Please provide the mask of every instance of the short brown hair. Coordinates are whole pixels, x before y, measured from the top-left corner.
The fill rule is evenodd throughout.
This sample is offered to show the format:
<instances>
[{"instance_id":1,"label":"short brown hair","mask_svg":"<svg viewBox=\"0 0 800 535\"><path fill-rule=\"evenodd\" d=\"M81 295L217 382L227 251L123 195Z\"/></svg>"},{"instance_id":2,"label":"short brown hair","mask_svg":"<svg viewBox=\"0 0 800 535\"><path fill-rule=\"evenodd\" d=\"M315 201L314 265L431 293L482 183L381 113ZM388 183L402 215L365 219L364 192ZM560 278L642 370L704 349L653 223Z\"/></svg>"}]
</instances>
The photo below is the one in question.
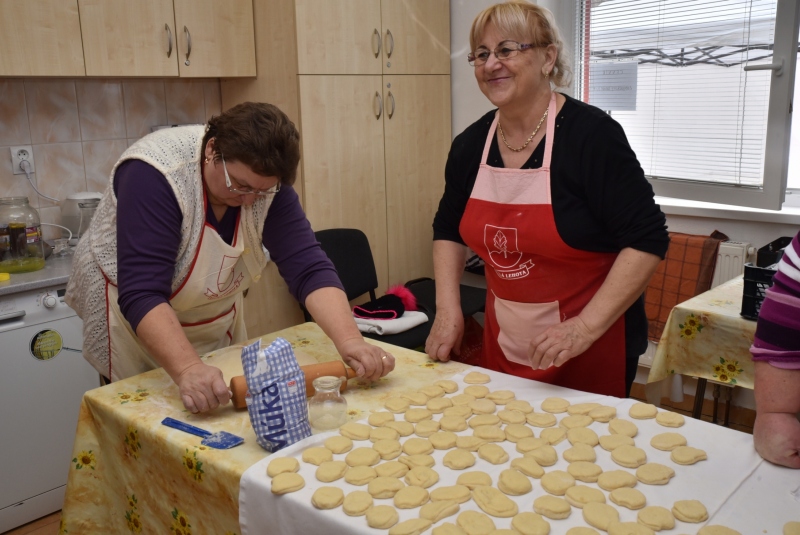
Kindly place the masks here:
<instances>
[{"instance_id":1,"label":"short brown hair","mask_svg":"<svg viewBox=\"0 0 800 535\"><path fill-rule=\"evenodd\" d=\"M203 151L211 138L215 138L214 147L214 160L218 161L222 155L228 161L238 161L246 165L255 173L262 176L277 176L282 184L291 185L295 182L298 163L300 159L299 134L293 122L276 106L266 103L243 102L210 119L203 140Z\"/></svg>"},{"instance_id":2,"label":"short brown hair","mask_svg":"<svg viewBox=\"0 0 800 535\"><path fill-rule=\"evenodd\" d=\"M552 81L556 87L567 87L571 82L571 71L562 40L552 13L547 9L523 0L512 0L507 2L496 4L479 13L473 22L470 34L470 45L473 52L476 48L487 26L490 22L503 34L527 41L537 46L545 47L551 44L555 45L557 50L557 57L553 70L550 74Z\"/></svg>"}]
</instances>

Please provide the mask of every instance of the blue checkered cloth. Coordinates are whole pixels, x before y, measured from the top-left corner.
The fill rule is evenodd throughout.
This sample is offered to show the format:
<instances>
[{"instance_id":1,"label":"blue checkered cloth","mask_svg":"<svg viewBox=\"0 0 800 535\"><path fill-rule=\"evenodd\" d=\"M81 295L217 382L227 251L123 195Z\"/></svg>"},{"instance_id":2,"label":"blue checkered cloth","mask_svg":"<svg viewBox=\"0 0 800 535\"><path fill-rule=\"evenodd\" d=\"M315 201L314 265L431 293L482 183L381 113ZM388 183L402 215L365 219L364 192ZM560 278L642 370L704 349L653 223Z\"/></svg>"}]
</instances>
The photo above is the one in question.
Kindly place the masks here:
<instances>
[{"instance_id":1,"label":"blue checkered cloth","mask_svg":"<svg viewBox=\"0 0 800 535\"><path fill-rule=\"evenodd\" d=\"M270 452L274 452L311 435L307 409L305 378L295 357L290 343L284 339L279 338L262 350L260 340L243 348L241 356L249 393L246 399L248 411L258 444Z\"/></svg>"}]
</instances>

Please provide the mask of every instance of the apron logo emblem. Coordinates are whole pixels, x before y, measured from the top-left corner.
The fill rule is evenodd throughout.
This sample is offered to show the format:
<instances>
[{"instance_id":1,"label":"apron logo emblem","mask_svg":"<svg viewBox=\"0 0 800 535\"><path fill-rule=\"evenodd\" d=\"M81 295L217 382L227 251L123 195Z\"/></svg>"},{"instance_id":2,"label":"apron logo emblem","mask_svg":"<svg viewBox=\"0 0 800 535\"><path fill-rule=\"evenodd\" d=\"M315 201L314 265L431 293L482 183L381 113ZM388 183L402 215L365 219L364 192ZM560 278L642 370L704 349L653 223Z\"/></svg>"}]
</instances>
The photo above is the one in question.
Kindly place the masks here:
<instances>
[{"instance_id":1,"label":"apron logo emblem","mask_svg":"<svg viewBox=\"0 0 800 535\"><path fill-rule=\"evenodd\" d=\"M489 256L493 264L499 268L508 269L517 265L521 259L523 253L518 249L517 228L498 227L486 224L484 232L484 244L489 252Z\"/></svg>"},{"instance_id":2,"label":"apron logo emblem","mask_svg":"<svg viewBox=\"0 0 800 535\"><path fill-rule=\"evenodd\" d=\"M215 299L235 291L242 283L244 276L242 272L236 273L235 267L240 257L233 257L225 255L222 259L221 266L217 276L216 292L210 288L207 288L205 294L209 299Z\"/></svg>"}]
</instances>

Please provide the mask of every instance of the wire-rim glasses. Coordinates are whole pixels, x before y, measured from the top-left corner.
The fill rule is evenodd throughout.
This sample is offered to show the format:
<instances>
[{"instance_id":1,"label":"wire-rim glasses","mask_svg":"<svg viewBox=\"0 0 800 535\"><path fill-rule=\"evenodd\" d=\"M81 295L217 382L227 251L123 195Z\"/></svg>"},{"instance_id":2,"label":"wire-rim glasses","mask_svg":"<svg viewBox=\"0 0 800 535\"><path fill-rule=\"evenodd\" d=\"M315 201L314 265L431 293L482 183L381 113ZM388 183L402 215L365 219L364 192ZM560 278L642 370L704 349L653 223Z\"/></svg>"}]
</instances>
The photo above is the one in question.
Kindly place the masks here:
<instances>
[{"instance_id":1,"label":"wire-rim glasses","mask_svg":"<svg viewBox=\"0 0 800 535\"><path fill-rule=\"evenodd\" d=\"M250 195L250 194L262 196L274 195L280 191L282 182L278 181L275 186L265 190L259 190L247 187L243 187L237 183L237 187L233 187L233 182L229 175L225 161L223 156L220 154L227 186L229 192L244 195Z\"/></svg>"},{"instance_id":2,"label":"wire-rim glasses","mask_svg":"<svg viewBox=\"0 0 800 535\"><path fill-rule=\"evenodd\" d=\"M500 62L515 56L521 51L533 48L537 45L529 43L520 43L511 40L507 40L500 43L494 50L490 50L484 47L480 47L475 51L469 53L467 57L468 61L471 66L483 66L487 61L492 53Z\"/></svg>"}]
</instances>

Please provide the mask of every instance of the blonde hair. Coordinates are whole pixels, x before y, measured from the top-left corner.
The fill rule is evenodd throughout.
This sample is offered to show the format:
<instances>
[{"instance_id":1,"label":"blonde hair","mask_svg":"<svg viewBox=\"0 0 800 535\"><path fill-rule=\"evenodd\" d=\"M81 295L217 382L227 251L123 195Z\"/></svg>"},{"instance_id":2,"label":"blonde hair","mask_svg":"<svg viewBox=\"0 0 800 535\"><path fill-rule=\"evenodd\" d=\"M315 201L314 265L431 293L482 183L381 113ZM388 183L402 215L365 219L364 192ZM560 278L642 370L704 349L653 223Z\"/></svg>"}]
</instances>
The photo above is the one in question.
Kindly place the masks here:
<instances>
[{"instance_id":1,"label":"blonde hair","mask_svg":"<svg viewBox=\"0 0 800 535\"><path fill-rule=\"evenodd\" d=\"M470 34L470 49L475 50L488 24L493 24L501 34L512 36L525 40L537 46L544 47L553 44L557 50L557 57L550 78L556 87L567 87L571 82L571 69L565 53L565 48L552 13L547 9L523 0L512 0L494 5L480 12L473 22Z\"/></svg>"}]
</instances>

